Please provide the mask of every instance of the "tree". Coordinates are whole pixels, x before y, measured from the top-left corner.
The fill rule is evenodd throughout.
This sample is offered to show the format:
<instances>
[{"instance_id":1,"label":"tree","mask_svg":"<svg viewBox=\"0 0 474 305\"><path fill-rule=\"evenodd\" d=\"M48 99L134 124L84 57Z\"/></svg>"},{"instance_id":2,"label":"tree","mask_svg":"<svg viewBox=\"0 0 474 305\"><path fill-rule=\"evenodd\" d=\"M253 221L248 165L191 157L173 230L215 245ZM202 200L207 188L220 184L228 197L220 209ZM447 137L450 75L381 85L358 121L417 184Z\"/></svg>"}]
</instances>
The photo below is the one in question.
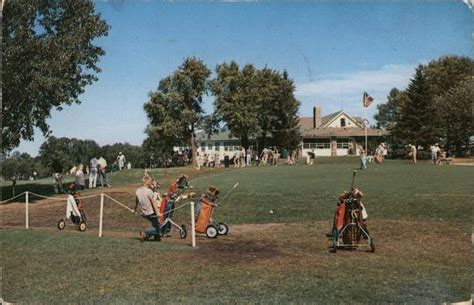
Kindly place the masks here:
<instances>
[{"instance_id":1,"label":"tree","mask_svg":"<svg viewBox=\"0 0 474 305\"><path fill-rule=\"evenodd\" d=\"M12 153L10 157L4 160L0 163L1 169L1 174L3 178L8 179L12 182L12 196L16 196L16 191L15 187L16 185L16 181L20 179L26 179L32 175L34 161L29 154L25 153L20 153L16 151Z\"/></svg>"},{"instance_id":2,"label":"tree","mask_svg":"<svg viewBox=\"0 0 474 305\"><path fill-rule=\"evenodd\" d=\"M3 9L2 50L3 75L2 80L3 99L2 108L2 151L6 152L19 145L20 139L33 140L35 127L37 127L47 136L51 129L45 120L51 116L52 109L61 110L64 105L80 103L79 96L84 92L84 88L97 80L96 73L101 72L97 64L99 57L105 54L102 48L91 44L95 38L108 35L109 26L95 12L94 4L88 1L67 0L63 1L32 0L28 1L6 1Z\"/></svg>"},{"instance_id":3,"label":"tree","mask_svg":"<svg viewBox=\"0 0 474 305\"><path fill-rule=\"evenodd\" d=\"M246 150L249 146L251 137L257 137L261 147L265 147L267 140L271 135L274 145L290 149L295 149L301 137L299 127L297 114L300 103L294 96L295 87L293 81L289 79L286 71L282 73L266 67L259 70L252 65L246 65L240 71L238 64L233 61L229 64L221 64L216 69L217 76L212 85L212 91L216 98L214 103L216 115L224 121L232 134L240 138L241 144Z\"/></svg>"},{"instance_id":4,"label":"tree","mask_svg":"<svg viewBox=\"0 0 474 305\"><path fill-rule=\"evenodd\" d=\"M202 117L202 119L199 124L198 128L203 130L209 138L214 134L218 134L220 130L220 124L219 126L220 120L217 114L210 114Z\"/></svg>"},{"instance_id":5,"label":"tree","mask_svg":"<svg viewBox=\"0 0 474 305\"><path fill-rule=\"evenodd\" d=\"M430 88L430 94L434 97L440 96L448 92L452 88L459 85L460 83L473 76L474 66L474 62L470 57L454 56L443 56L438 59L432 61L424 67L424 74Z\"/></svg>"},{"instance_id":6,"label":"tree","mask_svg":"<svg viewBox=\"0 0 474 305\"><path fill-rule=\"evenodd\" d=\"M125 157L127 162L130 162L133 167L145 167L147 163L142 146L138 146L127 143L114 143L116 144L103 146L100 150L103 157L107 160L112 162L116 160L119 152L122 152Z\"/></svg>"},{"instance_id":7,"label":"tree","mask_svg":"<svg viewBox=\"0 0 474 305\"><path fill-rule=\"evenodd\" d=\"M400 91L396 88L393 88L387 97L387 103L382 103L377 105L377 112L374 116L374 118L377 122L376 128L384 128L390 131L394 130L395 126L399 119L402 108L407 99L406 93L404 91Z\"/></svg>"},{"instance_id":8,"label":"tree","mask_svg":"<svg viewBox=\"0 0 474 305\"><path fill-rule=\"evenodd\" d=\"M88 164L89 160L93 156L98 156L100 153L100 148L98 144L91 140L82 140L74 138L70 139L65 137L61 138L51 137L40 146L39 155L41 162L50 169L56 172L62 172L70 168L79 163Z\"/></svg>"},{"instance_id":9,"label":"tree","mask_svg":"<svg viewBox=\"0 0 474 305\"><path fill-rule=\"evenodd\" d=\"M143 107L150 121L146 131L148 136L144 144L147 148L147 150L158 149L163 151L164 148L171 150L173 145L186 144L192 146L193 158L193 168L196 168L196 157L195 130L202 117L203 112L202 105L202 96L208 92L208 79L211 72L202 61L193 57L185 59L184 63L170 76L160 81L157 91L149 93L150 99Z\"/></svg>"},{"instance_id":10,"label":"tree","mask_svg":"<svg viewBox=\"0 0 474 305\"><path fill-rule=\"evenodd\" d=\"M215 97L214 105L216 115L223 120L232 134L240 139L242 145L246 150L250 144L249 140L252 135L256 135L261 129L258 118L260 109L258 83L256 82L257 72L254 66L249 64L245 66L240 70L238 65L234 60L229 64L225 63L217 66L216 71L217 76L212 83L211 90Z\"/></svg>"},{"instance_id":11,"label":"tree","mask_svg":"<svg viewBox=\"0 0 474 305\"><path fill-rule=\"evenodd\" d=\"M426 147L431 143L438 142L440 137L440 131L437 127L437 112L432 101L430 94L430 88L424 73L423 65L419 65L416 70L414 78L412 79L406 92L407 100L403 103L398 121L394 128L394 133L397 141L406 144L410 143L416 145L421 145Z\"/></svg>"},{"instance_id":12,"label":"tree","mask_svg":"<svg viewBox=\"0 0 474 305\"><path fill-rule=\"evenodd\" d=\"M436 104L441 108L439 108L445 128L442 129L443 133L443 138L446 142L444 143L447 148L453 148L457 155L462 155L469 146L469 140L470 136L474 135L474 128L472 122L473 117L472 110L474 103L474 79L471 78L462 82L458 85L452 88L445 94L437 98Z\"/></svg>"},{"instance_id":13,"label":"tree","mask_svg":"<svg viewBox=\"0 0 474 305\"><path fill-rule=\"evenodd\" d=\"M298 114L300 103L294 96L295 87L293 81L289 79L286 71L285 70L279 79L280 84L277 91L278 95L276 105L277 103L276 115L277 119L274 121L272 134L275 141L275 145L290 150L296 149L300 143L301 137L301 133Z\"/></svg>"}]
</instances>

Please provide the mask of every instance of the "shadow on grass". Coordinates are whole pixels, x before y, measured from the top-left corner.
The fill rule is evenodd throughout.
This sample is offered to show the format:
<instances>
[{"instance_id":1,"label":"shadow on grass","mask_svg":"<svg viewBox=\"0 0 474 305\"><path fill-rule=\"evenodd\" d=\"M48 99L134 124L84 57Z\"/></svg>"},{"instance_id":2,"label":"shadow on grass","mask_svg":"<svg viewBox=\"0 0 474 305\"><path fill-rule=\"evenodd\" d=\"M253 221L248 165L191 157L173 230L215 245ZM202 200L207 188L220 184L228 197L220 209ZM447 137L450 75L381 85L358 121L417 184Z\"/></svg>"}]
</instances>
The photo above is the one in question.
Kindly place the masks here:
<instances>
[{"instance_id":1,"label":"shadow on grass","mask_svg":"<svg viewBox=\"0 0 474 305\"><path fill-rule=\"evenodd\" d=\"M27 191L46 196L63 195L65 193L55 194L54 189L52 184L37 183L33 181L29 182L31 183L17 184L15 187L15 192L13 192L13 188L11 184L1 186L1 201L6 200ZM5 204L16 202L25 202L25 196L23 195ZM41 199L41 198L34 196L29 196L29 202L32 203ZM67 190L67 185L66 182L63 186L63 190Z\"/></svg>"}]
</instances>

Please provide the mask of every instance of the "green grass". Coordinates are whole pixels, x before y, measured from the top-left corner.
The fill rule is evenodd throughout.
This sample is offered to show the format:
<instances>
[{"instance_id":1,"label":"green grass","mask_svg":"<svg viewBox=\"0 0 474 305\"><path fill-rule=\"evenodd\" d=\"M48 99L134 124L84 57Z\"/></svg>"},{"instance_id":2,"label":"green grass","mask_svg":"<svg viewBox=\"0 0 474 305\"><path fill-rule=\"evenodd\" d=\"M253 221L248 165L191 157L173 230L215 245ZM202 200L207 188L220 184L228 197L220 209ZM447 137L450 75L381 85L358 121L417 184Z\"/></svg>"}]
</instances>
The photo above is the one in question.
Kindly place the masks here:
<instances>
[{"instance_id":1,"label":"green grass","mask_svg":"<svg viewBox=\"0 0 474 305\"><path fill-rule=\"evenodd\" d=\"M433 166L423 162L415 166L398 161L389 161L381 165L370 165L368 170L357 172L356 185L362 189L369 214L369 230L376 240L377 252L372 254L359 251L339 251L335 254L328 252L329 241L325 237L333 216L337 195L350 187L353 168L357 167L357 158L318 158L316 166L286 166L212 170L191 174L191 183L200 193L210 185L218 186L223 196L237 181L240 186L216 209L215 218L230 225L231 234L212 240L198 237L198 249L176 238L165 239L162 243L153 242L141 243L136 239L136 230L128 221L130 216L120 209L107 208L105 237L97 238L94 223L84 234L70 228L61 233L45 222L30 230L6 227L0 231L2 243L2 295L5 300L24 304L146 304L167 303L190 304L255 303L306 303L343 304L390 303L427 304L468 300L471 292L471 232L473 168L458 166ZM113 195L125 202L132 202L134 193L120 192L122 186L140 183L142 169L110 174ZM169 168L166 177L160 168L153 173L167 182L182 170ZM2 210L2 223L9 223L9 217L25 217L20 206L18 215ZM97 206L92 201L88 206L88 217L97 217ZM185 221L189 215L187 209L176 214L176 218ZM111 230L112 222L122 222Z\"/></svg>"}]
</instances>

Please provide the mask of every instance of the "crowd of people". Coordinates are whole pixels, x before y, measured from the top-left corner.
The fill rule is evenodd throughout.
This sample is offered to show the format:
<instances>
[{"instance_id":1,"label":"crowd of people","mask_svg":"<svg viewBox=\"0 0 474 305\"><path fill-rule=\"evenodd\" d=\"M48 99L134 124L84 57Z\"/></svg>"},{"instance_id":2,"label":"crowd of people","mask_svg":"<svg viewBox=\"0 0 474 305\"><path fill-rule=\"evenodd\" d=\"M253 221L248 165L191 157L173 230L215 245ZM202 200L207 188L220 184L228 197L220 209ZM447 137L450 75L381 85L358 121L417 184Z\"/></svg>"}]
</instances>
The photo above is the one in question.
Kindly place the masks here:
<instances>
[{"instance_id":1,"label":"crowd of people","mask_svg":"<svg viewBox=\"0 0 474 305\"><path fill-rule=\"evenodd\" d=\"M89 158L89 163L85 166L80 162L78 163L69 170L68 174L75 176L75 185L78 190L84 190L87 185L90 190L99 186L106 187L112 187L107 176L108 168L108 164L105 158L101 156L97 158L93 156ZM56 171L53 175L53 187L56 194L65 192L63 186L65 182L63 173ZM126 163L126 159L123 153L119 152L117 157L113 164L114 168L120 171L126 168L128 169L132 168L130 162Z\"/></svg>"}]
</instances>

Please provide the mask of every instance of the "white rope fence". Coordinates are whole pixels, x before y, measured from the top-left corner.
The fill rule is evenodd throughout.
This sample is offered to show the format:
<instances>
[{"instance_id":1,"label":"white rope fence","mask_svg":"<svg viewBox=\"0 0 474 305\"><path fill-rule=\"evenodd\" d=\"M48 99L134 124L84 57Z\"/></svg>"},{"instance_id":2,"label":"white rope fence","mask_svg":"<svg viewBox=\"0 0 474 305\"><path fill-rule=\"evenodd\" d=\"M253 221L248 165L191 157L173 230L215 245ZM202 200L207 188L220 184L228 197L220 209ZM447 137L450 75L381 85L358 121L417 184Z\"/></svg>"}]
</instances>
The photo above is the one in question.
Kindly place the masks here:
<instances>
[{"instance_id":1,"label":"white rope fence","mask_svg":"<svg viewBox=\"0 0 474 305\"><path fill-rule=\"evenodd\" d=\"M130 212L135 214L135 211L130 207L107 194L101 193L99 194L94 194L87 196L82 196L78 198L82 199L86 199L95 197L100 196L99 228L99 237L103 237L103 220L104 202L104 198L106 197L123 208L128 210ZM0 203L3 204L18 198L24 195L25 197L25 228L29 230L29 203L30 195L41 198L46 199L60 201L66 201L68 198L60 197L53 197L41 195L30 191L27 191L8 199L1 201ZM166 213L170 213L172 212L190 205L191 211L191 219L192 241L192 247L196 247L195 228L195 224L194 201L190 200L192 201L185 203L170 210L167 210ZM162 214L158 212L158 216L162 217Z\"/></svg>"}]
</instances>

